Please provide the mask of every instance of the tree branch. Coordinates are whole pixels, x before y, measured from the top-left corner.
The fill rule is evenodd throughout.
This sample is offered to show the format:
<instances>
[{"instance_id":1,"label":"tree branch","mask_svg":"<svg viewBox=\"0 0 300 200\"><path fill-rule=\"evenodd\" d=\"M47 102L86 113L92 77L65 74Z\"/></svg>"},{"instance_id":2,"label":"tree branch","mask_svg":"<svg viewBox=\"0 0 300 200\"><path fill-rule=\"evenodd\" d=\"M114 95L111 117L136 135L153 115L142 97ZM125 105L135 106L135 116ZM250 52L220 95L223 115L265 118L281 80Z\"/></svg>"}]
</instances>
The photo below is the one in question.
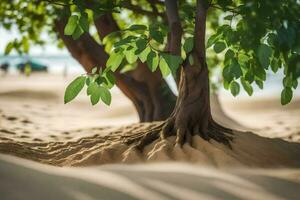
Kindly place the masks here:
<instances>
[{"instance_id":1,"label":"tree branch","mask_svg":"<svg viewBox=\"0 0 300 200\"><path fill-rule=\"evenodd\" d=\"M91 72L93 67L98 66L96 67L105 66L108 56L104 50L103 46L99 45L89 33L85 33L78 39L73 41L72 37L64 35L64 28L66 24L67 19L60 19L55 21L55 27L58 32L59 36L63 41L69 51L74 58L83 66L85 70L89 73ZM146 89L144 85L139 83L132 78L129 74L122 74L117 71L114 74L116 78L116 84L127 97L130 98L138 110L141 106L141 102L139 101L140 97ZM143 115L143 111L137 110L139 114L141 121L145 121L141 116Z\"/></svg>"},{"instance_id":2,"label":"tree branch","mask_svg":"<svg viewBox=\"0 0 300 200\"><path fill-rule=\"evenodd\" d=\"M74 4L69 3L57 2L59 1L51 0L40 0L46 2L47 2L54 5L61 6L70 6Z\"/></svg>"},{"instance_id":3,"label":"tree branch","mask_svg":"<svg viewBox=\"0 0 300 200\"><path fill-rule=\"evenodd\" d=\"M205 43L206 25L206 18L208 6L206 0L197 0L196 10L195 25L195 48L197 55L199 55L201 59L199 60L205 59L206 54L205 51Z\"/></svg>"},{"instance_id":4,"label":"tree branch","mask_svg":"<svg viewBox=\"0 0 300 200\"><path fill-rule=\"evenodd\" d=\"M106 13L95 19L94 17L94 23L97 30L98 35L101 40L107 35L113 32L120 31L120 30L116 22L113 18L111 13Z\"/></svg>"},{"instance_id":5,"label":"tree branch","mask_svg":"<svg viewBox=\"0 0 300 200\"><path fill-rule=\"evenodd\" d=\"M134 11L137 14L146 15L151 17L155 17L159 16L163 18L164 18L164 14L162 13L149 11L145 10L138 6L131 3L131 1L130 0L128 1L123 1L121 5L121 7Z\"/></svg>"},{"instance_id":6,"label":"tree branch","mask_svg":"<svg viewBox=\"0 0 300 200\"><path fill-rule=\"evenodd\" d=\"M59 35L59 36L63 41L65 45L71 54L84 68L88 73L91 72L93 67L98 66L105 66L106 61L108 57L108 56L105 52L103 47L97 43L94 39L90 34L85 32L85 33L81 35L79 39L75 40L70 36L65 35L64 32L64 26L65 28L67 22L67 18L62 18L64 19L59 19L55 21L55 28Z\"/></svg>"},{"instance_id":7,"label":"tree branch","mask_svg":"<svg viewBox=\"0 0 300 200\"><path fill-rule=\"evenodd\" d=\"M182 29L180 20L178 12L177 0L165 0L166 11L168 20L168 23L171 31L170 36L169 44L168 45L168 49L172 54L176 55L180 55L181 51L181 45Z\"/></svg>"}]
</instances>

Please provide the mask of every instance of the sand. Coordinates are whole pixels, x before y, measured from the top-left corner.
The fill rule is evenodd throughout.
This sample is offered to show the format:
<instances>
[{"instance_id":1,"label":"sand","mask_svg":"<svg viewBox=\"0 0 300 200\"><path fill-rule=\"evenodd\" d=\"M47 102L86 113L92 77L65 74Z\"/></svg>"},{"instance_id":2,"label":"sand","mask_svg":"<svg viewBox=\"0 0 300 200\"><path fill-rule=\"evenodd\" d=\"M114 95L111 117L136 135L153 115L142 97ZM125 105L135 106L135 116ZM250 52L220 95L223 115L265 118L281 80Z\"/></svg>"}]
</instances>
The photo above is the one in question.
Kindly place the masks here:
<instances>
[{"instance_id":1,"label":"sand","mask_svg":"<svg viewBox=\"0 0 300 200\"><path fill-rule=\"evenodd\" d=\"M295 200L299 199L300 192L299 188L300 184L300 170L290 169L265 170L223 169L206 168L202 166L193 165L186 163L161 163L142 165L109 165L97 167L73 168L58 168L8 156L0 155L0 187L1 199L7 199L22 200L26 199L35 200L45 199L52 200L94 200L103 199L130 200L134 199L149 200L165 200L169 199L190 200L219 200L228 199L232 200L237 199L264 200Z\"/></svg>"},{"instance_id":2,"label":"sand","mask_svg":"<svg viewBox=\"0 0 300 200\"><path fill-rule=\"evenodd\" d=\"M103 199L121 199L116 197L121 194L123 199L167 199L238 199L296 199L296 188L300 188L300 143L300 99L296 97L291 104L282 108L277 97L255 98L250 100L244 98L236 99L221 97L222 111L218 101L212 100L214 117L220 124L236 129L231 149L212 141L208 142L195 135L191 145L185 144L182 148L174 147L174 136L164 141L156 141L145 148L142 153L118 141L120 135L133 135L160 125L160 122L139 124L132 104L117 89L113 89L113 101L110 107L103 105L91 106L88 99L83 92L73 103L63 105L63 92L66 85L73 77L64 78L60 76L41 74L34 74L28 78L11 75L0 79L0 152L6 154L17 156L28 160L2 155L0 161L1 168L10 175L0 181L0 185L21 184L27 179L20 179L30 174L27 180L34 182L25 189L20 189L16 187L5 190L6 199L18 199L17 196L8 196L19 190L21 195L27 195L25 199L39 199L40 195L53 194L53 199L97 199L106 193L113 196L107 196ZM66 182L65 186L69 192L53 186L55 180L61 183ZM39 183L43 184L43 191L35 191L34 185ZM37 161L41 163L65 167L60 168L38 164L27 160ZM166 172L174 168L174 175ZM232 187L238 188L240 192L233 191ZM101 164L114 164L97 167ZM74 178L79 182L71 183ZM139 195L139 189L145 193ZM67 168L70 166L77 166L77 168ZM188 174L183 181L182 176ZM131 186L123 186L130 182ZM130 165L120 165L122 162ZM197 175L197 179L190 178ZM20 176L13 173L17 171ZM1 176L5 175L4 171Z\"/></svg>"}]
</instances>

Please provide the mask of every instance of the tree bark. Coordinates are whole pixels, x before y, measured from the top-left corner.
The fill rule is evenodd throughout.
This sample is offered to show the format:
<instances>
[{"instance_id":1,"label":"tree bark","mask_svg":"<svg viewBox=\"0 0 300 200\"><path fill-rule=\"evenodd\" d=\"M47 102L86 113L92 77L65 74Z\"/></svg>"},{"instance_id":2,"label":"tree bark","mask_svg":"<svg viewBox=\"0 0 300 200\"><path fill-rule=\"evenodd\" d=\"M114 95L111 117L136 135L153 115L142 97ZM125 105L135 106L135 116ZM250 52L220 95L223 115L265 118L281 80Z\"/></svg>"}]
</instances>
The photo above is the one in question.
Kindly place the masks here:
<instances>
[{"instance_id":1,"label":"tree bark","mask_svg":"<svg viewBox=\"0 0 300 200\"><path fill-rule=\"evenodd\" d=\"M188 59L183 63L183 67L181 73L179 87L179 94L174 111L171 115L163 129L161 138L167 138L172 132L176 131L176 143L181 145L185 142L191 142L191 136L197 134L207 140L214 139L227 145L230 145L229 141L232 140L230 136L226 135L226 133L231 133L231 130L225 128L214 122L211 113L210 102L209 79L209 73L205 56L205 36L206 16L208 5L205 4L206 0L197 0L197 8L195 22L195 35L194 48L190 54L186 57L193 56L193 64L189 63Z\"/></svg>"},{"instance_id":2,"label":"tree bark","mask_svg":"<svg viewBox=\"0 0 300 200\"><path fill-rule=\"evenodd\" d=\"M182 29L181 23L178 11L178 1L176 0L165 0L165 4L167 17L168 21L168 25L170 28L170 32L168 36L167 51L174 55L182 56L181 55L181 49ZM178 87L179 85L180 79L180 75L181 67L177 69L175 80Z\"/></svg>"},{"instance_id":3,"label":"tree bark","mask_svg":"<svg viewBox=\"0 0 300 200\"><path fill-rule=\"evenodd\" d=\"M167 86L166 82L162 78L159 73L152 73L143 63L139 63L137 69L129 73L123 74L119 72L115 72L116 84L121 90L133 103L138 113L141 122L157 121L166 119L170 114L174 108L176 97ZM58 20L55 25L60 37L73 57L82 65L87 72L91 72L92 68L96 66L101 67L105 66L108 56L103 47L96 42L88 33L84 33L78 40L73 40L71 37L64 35L64 29L66 22L65 20ZM112 15L104 15L95 22L100 38L104 37L111 32L119 28L111 16Z\"/></svg>"},{"instance_id":4,"label":"tree bark","mask_svg":"<svg viewBox=\"0 0 300 200\"><path fill-rule=\"evenodd\" d=\"M205 133L208 127L209 122L212 118L211 115L209 94L210 96L209 85L209 78L208 69L205 58L205 43L206 13L207 11L203 4L203 0L197 0L197 7L195 23L195 39L194 43L195 48L188 56L193 56L194 60L193 66L186 60L184 63L183 68L181 72L181 80L179 86L179 94L178 98L173 115L176 116L175 124L178 129L182 129L184 130L188 127L192 127L192 132L198 132ZM178 138L179 140L182 138Z\"/></svg>"}]
</instances>

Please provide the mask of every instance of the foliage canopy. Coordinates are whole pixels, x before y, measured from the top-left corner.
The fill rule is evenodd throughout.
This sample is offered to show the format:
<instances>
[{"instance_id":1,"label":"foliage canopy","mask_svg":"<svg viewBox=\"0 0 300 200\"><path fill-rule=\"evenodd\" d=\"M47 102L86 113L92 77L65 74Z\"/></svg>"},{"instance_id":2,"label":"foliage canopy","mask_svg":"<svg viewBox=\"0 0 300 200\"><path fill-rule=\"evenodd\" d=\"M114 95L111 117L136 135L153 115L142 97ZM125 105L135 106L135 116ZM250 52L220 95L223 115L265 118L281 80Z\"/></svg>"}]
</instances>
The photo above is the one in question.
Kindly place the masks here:
<instances>
[{"instance_id":1,"label":"foliage canopy","mask_svg":"<svg viewBox=\"0 0 300 200\"><path fill-rule=\"evenodd\" d=\"M44 30L54 36L53 25L56 18L69 17L64 30L65 35L70 35L75 40L86 32L92 32L93 19L111 12L119 25L121 31L113 32L99 42L104 45L109 55L106 66L100 66L91 73L81 76L73 81L66 90L65 99L66 103L73 100L86 83L87 87L87 93L90 97L93 105L100 100L109 105L111 101L109 90L115 83L112 71L121 70L126 71L134 69L138 60L147 64L151 71L160 70L164 78L171 74L175 77L177 71L183 62L187 61L193 64L194 60L190 53L194 47L195 0L180 0L178 8L183 32L181 54L175 55L166 50L168 45L168 34L170 30L165 14L166 9L163 1L157 0L91 0L87 1L81 0L39 0L35 1L23 0L3 0L0 6L0 24L7 29L17 28L22 34L22 39L9 42L4 53L8 53L15 48L19 53L28 52L30 44L43 44L44 42L39 36ZM283 87L281 95L281 104L287 104L292 100L293 90L297 88L300 75L300 0L284 0L280 1L266 0L212 0L205 3L210 7L207 19L208 37L206 47L208 52L208 64L222 68L223 87L231 91L234 96L239 95L241 85L249 95L253 95L253 83L262 89L267 76L267 71L272 70L276 74L280 68L284 70Z\"/></svg>"}]
</instances>

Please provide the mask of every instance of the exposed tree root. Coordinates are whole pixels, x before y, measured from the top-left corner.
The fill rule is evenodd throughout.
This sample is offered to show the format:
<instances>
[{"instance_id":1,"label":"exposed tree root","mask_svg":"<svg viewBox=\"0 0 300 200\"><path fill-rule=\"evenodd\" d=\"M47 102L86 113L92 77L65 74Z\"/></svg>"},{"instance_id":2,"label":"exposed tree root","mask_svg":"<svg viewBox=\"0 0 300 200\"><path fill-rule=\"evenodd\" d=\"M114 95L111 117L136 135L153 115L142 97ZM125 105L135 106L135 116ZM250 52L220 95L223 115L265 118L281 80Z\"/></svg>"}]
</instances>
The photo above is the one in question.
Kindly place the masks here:
<instances>
[{"instance_id":1,"label":"exposed tree root","mask_svg":"<svg viewBox=\"0 0 300 200\"><path fill-rule=\"evenodd\" d=\"M205 140L209 141L212 139L227 146L232 150L231 142L233 139L233 130L226 128L211 120L208 126L207 130L203 131L200 130L199 126L190 127L186 126L180 126L176 125L174 118L169 118L169 119L154 127L149 130L137 133L133 135L127 136L121 136L125 144L131 145L135 148L141 151L148 145L157 140L164 140L171 136L176 136L175 145L182 147L185 143L192 144L192 136L198 135Z\"/></svg>"},{"instance_id":2,"label":"exposed tree root","mask_svg":"<svg viewBox=\"0 0 300 200\"><path fill-rule=\"evenodd\" d=\"M272 166L300 166L299 158L300 148L299 144L288 142L278 139L274 139L264 138L248 132L244 132L234 131L234 136L231 130L225 128L217 124L209 124L207 134L200 134L197 128L179 129L170 117L170 121L134 124L127 126L116 128L109 127L105 128L80 130L80 137L75 137L72 139L63 139L63 133L57 135L62 139L59 141L39 141L19 139L11 135L7 135L7 138L0 138L0 152L13 155L47 164L59 166L83 166L119 163L133 163L163 161L185 161L198 162L210 166L243 166L245 165L263 167ZM180 147L180 140L184 145ZM230 151L231 144L233 149Z\"/></svg>"}]
</instances>

